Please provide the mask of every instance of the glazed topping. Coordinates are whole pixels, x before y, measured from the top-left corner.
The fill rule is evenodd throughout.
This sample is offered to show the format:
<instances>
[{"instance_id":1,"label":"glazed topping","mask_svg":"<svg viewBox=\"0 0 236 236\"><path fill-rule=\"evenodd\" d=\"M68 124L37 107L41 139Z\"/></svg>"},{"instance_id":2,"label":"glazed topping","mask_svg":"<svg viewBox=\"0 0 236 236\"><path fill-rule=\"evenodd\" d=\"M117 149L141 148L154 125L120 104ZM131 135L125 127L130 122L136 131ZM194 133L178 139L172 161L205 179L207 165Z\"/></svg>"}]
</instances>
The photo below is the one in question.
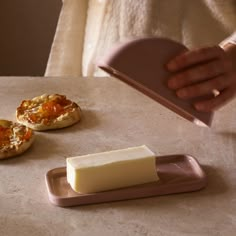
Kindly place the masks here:
<instances>
[{"instance_id":1,"label":"glazed topping","mask_svg":"<svg viewBox=\"0 0 236 236\"><path fill-rule=\"evenodd\" d=\"M0 148L2 148L2 147L10 144L10 137L12 136L12 132L11 128L7 128L2 126L0 126Z\"/></svg>"},{"instance_id":2,"label":"glazed topping","mask_svg":"<svg viewBox=\"0 0 236 236\"><path fill-rule=\"evenodd\" d=\"M24 100L19 108L17 108L17 111L19 115L23 115L25 119L32 123L39 123L50 124L52 121L65 114L73 111L73 109L78 107L76 103L70 101L70 100L66 99L66 96L55 94L53 95L43 95L39 97L35 97L34 99L30 100Z\"/></svg>"},{"instance_id":3,"label":"glazed topping","mask_svg":"<svg viewBox=\"0 0 236 236\"><path fill-rule=\"evenodd\" d=\"M31 129L26 127L23 125L16 123L15 123L8 121L1 120L0 123L0 151L4 151L8 149L11 149L16 148L24 142L30 140L31 136L32 138L33 133Z\"/></svg>"}]
</instances>

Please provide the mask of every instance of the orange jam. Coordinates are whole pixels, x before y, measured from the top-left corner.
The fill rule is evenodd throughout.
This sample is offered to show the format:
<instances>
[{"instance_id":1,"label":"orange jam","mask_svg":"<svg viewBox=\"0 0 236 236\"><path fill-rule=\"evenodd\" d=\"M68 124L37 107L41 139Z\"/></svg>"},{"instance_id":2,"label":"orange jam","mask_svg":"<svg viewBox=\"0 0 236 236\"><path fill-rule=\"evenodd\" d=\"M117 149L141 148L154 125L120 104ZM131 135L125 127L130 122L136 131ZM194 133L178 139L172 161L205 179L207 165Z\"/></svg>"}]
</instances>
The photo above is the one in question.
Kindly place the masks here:
<instances>
[{"instance_id":1,"label":"orange jam","mask_svg":"<svg viewBox=\"0 0 236 236\"><path fill-rule=\"evenodd\" d=\"M4 146L10 143L10 141L11 129L9 128L4 127L0 126L0 147Z\"/></svg>"}]
</instances>

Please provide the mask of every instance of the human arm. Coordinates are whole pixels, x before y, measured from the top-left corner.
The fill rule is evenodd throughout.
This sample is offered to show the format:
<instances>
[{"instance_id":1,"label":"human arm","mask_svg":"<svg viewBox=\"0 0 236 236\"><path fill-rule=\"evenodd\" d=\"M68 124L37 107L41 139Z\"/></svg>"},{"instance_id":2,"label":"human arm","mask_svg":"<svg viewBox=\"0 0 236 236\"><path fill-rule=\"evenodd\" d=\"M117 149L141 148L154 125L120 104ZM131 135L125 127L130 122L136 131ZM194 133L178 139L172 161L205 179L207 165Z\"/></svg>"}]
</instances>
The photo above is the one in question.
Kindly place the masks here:
<instances>
[{"instance_id":1,"label":"human arm","mask_svg":"<svg viewBox=\"0 0 236 236\"><path fill-rule=\"evenodd\" d=\"M172 77L169 79L168 84L169 88L175 90L178 97L184 99L188 99L213 94L213 90L221 92L216 96L209 99L201 100L194 104L195 108L200 111L207 112L217 110L235 97L236 93L236 42L228 42L221 47L219 46L206 47L185 52L172 60L168 63L167 68L172 72L174 72Z\"/></svg>"}]
</instances>

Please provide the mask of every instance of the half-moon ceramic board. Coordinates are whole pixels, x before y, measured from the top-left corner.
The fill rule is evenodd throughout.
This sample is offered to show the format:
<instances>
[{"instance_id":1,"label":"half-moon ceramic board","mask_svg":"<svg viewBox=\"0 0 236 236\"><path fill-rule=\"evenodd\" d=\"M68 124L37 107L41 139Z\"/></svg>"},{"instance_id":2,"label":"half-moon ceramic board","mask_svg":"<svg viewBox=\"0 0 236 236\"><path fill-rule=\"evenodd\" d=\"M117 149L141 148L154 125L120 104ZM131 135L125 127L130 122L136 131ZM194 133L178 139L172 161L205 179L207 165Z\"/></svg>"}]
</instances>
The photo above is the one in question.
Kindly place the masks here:
<instances>
[{"instance_id":1,"label":"half-moon ceramic board","mask_svg":"<svg viewBox=\"0 0 236 236\"><path fill-rule=\"evenodd\" d=\"M124 43L120 43L113 48L110 53L97 63L98 67L115 77L130 85L150 97L157 101L161 104L187 119L198 125L205 126L210 126L212 122L213 114L212 112L207 113L197 111L193 106L193 104L197 99L188 100L188 101L181 99L176 96L175 91L170 90L167 86L167 81L171 74L166 68L167 62L188 48L179 43L168 39L151 37L152 38L142 38L130 40ZM198 98L200 101L202 98Z\"/></svg>"}]
</instances>

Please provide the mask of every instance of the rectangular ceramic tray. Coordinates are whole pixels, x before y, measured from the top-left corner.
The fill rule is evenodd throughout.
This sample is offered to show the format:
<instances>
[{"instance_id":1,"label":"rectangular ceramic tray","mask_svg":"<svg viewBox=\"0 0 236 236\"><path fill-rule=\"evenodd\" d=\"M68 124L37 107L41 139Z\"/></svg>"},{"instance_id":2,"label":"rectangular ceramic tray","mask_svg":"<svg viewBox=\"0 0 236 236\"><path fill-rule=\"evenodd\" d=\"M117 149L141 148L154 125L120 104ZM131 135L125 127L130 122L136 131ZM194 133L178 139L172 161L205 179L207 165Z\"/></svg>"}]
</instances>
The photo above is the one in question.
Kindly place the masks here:
<instances>
[{"instance_id":1,"label":"rectangular ceramic tray","mask_svg":"<svg viewBox=\"0 0 236 236\"><path fill-rule=\"evenodd\" d=\"M156 162L157 172L160 179L158 182L139 185L110 191L88 194L81 194L74 192L67 182L66 175L66 167L55 168L47 172L46 177L46 184L50 202L55 205L65 207L82 205L117 201L124 200L158 196L163 195L200 190L206 186L206 176L198 162L194 157L187 155L171 155L169 156L162 156L156 157Z\"/></svg>"}]
</instances>

